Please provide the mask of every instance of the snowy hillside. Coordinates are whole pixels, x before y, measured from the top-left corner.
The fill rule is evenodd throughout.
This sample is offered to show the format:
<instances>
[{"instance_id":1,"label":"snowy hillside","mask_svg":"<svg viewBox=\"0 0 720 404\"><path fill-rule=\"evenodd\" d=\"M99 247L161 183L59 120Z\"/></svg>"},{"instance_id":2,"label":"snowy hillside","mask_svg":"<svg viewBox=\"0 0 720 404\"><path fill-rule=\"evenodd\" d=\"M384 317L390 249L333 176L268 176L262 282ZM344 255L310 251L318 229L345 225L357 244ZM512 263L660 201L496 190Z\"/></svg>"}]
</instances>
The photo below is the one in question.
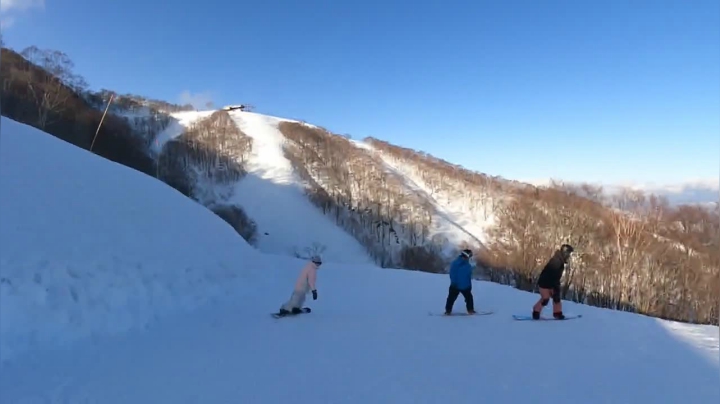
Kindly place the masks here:
<instances>
[{"instance_id":1,"label":"snowy hillside","mask_svg":"<svg viewBox=\"0 0 720 404\"><path fill-rule=\"evenodd\" d=\"M249 243L265 253L287 256L307 256L318 250L335 263L373 263L386 268L402 268L436 273L443 272L461 247L473 249L480 264L476 276L531 291L543 258L561 243L568 242L582 250L566 277L567 297L573 301L634 311L665 318L707 324L717 324L720 291L712 280L718 276L716 239L718 211L686 206L665 209L656 218L652 200L637 199L631 194L622 194L604 205L596 203L602 191L586 184L570 189L561 186L537 187L473 171L423 152L370 137L360 142L302 122L255 113L216 111L172 113L170 125L153 140L157 165L154 175L222 217ZM643 226L629 233L624 212L630 208ZM699 252L686 257L662 244L670 241ZM627 281L644 272L640 286ZM642 258L631 264L624 256L629 253ZM625 251L607 255L607 249L619 246ZM613 238L621 233L622 243Z\"/></svg>"},{"instance_id":2,"label":"snowy hillside","mask_svg":"<svg viewBox=\"0 0 720 404\"><path fill-rule=\"evenodd\" d=\"M3 117L0 150L0 246L0 347L3 360L37 344L59 343L100 333L111 333L149 324L154 316L193 307L199 303L237 293L237 284L253 274L253 266L239 264L256 253L229 226L211 212L158 181L79 149L33 128Z\"/></svg>"},{"instance_id":3,"label":"snowy hillside","mask_svg":"<svg viewBox=\"0 0 720 404\"><path fill-rule=\"evenodd\" d=\"M446 318L427 314L442 311L448 284L447 276L405 271L392 271L367 265L341 265L329 260L319 269L318 301L307 300L314 313L278 321L269 316L288 296L303 261L264 254L249 247L227 224L204 208L153 179L90 154L36 130L3 118L0 151L0 352L0 402L205 403L226 402L281 403L307 397L317 403L457 403L498 402L523 404L546 402L548 397L594 403L715 403L720 401L718 327L687 325L565 302L565 313L583 314L584 318L565 322L516 322L510 314L528 314L538 295L479 281L474 286L477 309L496 311L490 316ZM545 372L532 370L546 361ZM462 296L454 310L463 311Z\"/></svg>"},{"instance_id":4,"label":"snowy hillside","mask_svg":"<svg viewBox=\"0 0 720 404\"><path fill-rule=\"evenodd\" d=\"M370 259L362 246L350 235L338 227L311 205L300 182L283 154L284 139L277 129L280 118L247 112L233 111L230 115L239 129L252 140L252 146L248 158L243 164L247 174L234 184L223 202L227 204L240 206L243 210L257 225L257 238L254 245L262 252L288 256L306 256L312 252L321 252L325 258L344 263L369 263ZM216 110L203 111L187 111L172 113L173 122L153 141L153 153L158 154L167 142L180 136L190 126L210 117Z\"/></svg>"},{"instance_id":5,"label":"snowy hillside","mask_svg":"<svg viewBox=\"0 0 720 404\"><path fill-rule=\"evenodd\" d=\"M252 139L252 150L244 164L248 174L241 179L233 189L233 195L226 202L242 207L246 214L257 223L258 233L256 245L260 251L283 255L293 255L297 252L304 253L316 246L323 248L326 258L345 263L365 263L369 262L368 249L381 249L396 257L403 255L403 247L416 245L411 239L421 237L407 234L414 231L414 225L402 232L399 227L383 228L387 236L380 237L375 230L364 230L362 235L338 222L366 221L368 218L351 218L326 212L309 200L308 192L313 193L306 178L302 178L287 156L287 144L291 141L277 127L282 122L300 122L261 114L233 110L230 114L241 131ZM417 202L413 209L406 203L407 215L429 215L427 232L422 235L425 243L437 244L447 258L453 255L463 243L478 246L486 238L484 230L492 221L491 216L467 212L467 203L461 198L452 202L448 195L434 196L406 165L394 164L365 143L351 142L353 146L370 159L366 164L374 165L373 170L383 171L401 181L404 190L399 191L397 198L404 198L411 193ZM158 153L168 141L181 135L186 128L212 115L216 111L186 112L171 113L173 121L153 142L153 152ZM323 188L321 192L333 192L334 185L319 177L312 179ZM354 198L368 199L370 190L354 190ZM374 217L373 222L386 224L386 218ZM371 239L382 238L384 246L373 246L381 243ZM316 126L303 123L306 127L320 130ZM398 237L398 243L391 241Z\"/></svg>"},{"instance_id":6,"label":"snowy hillside","mask_svg":"<svg viewBox=\"0 0 720 404\"><path fill-rule=\"evenodd\" d=\"M172 113L169 114L173 119L167 127L161 132L157 136L151 147L151 151L155 154L159 153L165 143L170 140L182 134L184 130L192 124L202 119L209 117L215 111L211 110L206 110L204 111L184 111Z\"/></svg>"},{"instance_id":7,"label":"snowy hillside","mask_svg":"<svg viewBox=\"0 0 720 404\"><path fill-rule=\"evenodd\" d=\"M461 243L474 241L482 244L487 240L486 229L492 225L491 207L486 203L472 204L467 196L473 190L467 189L459 195L452 195L443 189L433 190L422 177L420 168L409 164L393 157L364 142L356 142L361 147L366 148L379 156L385 165L391 170L404 178L408 187L415 189L422 193L438 211L438 216L433 234L439 234L449 239L452 243L457 245Z\"/></svg>"}]
</instances>

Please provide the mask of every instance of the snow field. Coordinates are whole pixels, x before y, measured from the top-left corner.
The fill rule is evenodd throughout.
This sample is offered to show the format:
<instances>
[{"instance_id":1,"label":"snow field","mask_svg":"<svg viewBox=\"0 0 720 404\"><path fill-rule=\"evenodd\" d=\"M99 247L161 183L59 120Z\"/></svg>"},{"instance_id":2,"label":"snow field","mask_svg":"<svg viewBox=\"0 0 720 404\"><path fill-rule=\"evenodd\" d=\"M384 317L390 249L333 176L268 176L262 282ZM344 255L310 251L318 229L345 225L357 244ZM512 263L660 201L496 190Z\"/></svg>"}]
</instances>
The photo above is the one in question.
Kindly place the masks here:
<instances>
[{"instance_id":1,"label":"snow field","mask_svg":"<svg viewBox=\"0 0 720 404\"><path fill-rule=\"evenodd\" d=\"M491 283L475 282L474 292L479 308L496 310L496 315L449 318L428 315L428 311L442 312L447 287L447 276L378 268L329 266L319 270L319 301L307 300L314 312L296 317L276 320L269 316L289 295L299 266L291 270L268 271L244 285L243 298L232 304L216 303L190 314L168 318L146 332L131 332L127 337L107 339L64 352L52 352L5 368L7 373L0 381L0 402L28 399L69 402L112 403L141 402L287 402L309 396L317 403L401 403L476 402L543 403L550 397L587 403L682 402L712 403L720 399L717 356L710 350L689 345L652 318L566 303L566 312L583 314L586 318L564 322L515 322L509 314L527 312L538 296ZM698 332L717 336L717 327L691 327ZM462 296L454 309L463 310ZM288 261L281 259L278 266L287 268Z\"/></svg>"}]
</instances>

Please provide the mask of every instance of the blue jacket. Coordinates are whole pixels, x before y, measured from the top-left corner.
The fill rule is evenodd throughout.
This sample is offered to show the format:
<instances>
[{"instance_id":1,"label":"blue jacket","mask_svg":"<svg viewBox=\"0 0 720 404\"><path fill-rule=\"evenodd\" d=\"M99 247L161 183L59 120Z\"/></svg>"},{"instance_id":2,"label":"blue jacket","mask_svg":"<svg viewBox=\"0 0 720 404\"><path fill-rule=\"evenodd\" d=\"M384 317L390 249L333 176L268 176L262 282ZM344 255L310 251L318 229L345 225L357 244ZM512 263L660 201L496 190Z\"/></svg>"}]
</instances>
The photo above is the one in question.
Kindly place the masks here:
<instances>
[{"instance_id":1,"label":"blue jacket","mask_svg":"<svg viewBox=\"0 0 720 404\"><path fill-rule=\"evenodd\" d=\"M461 290L467 289L471 287L473 268L469 261L460 256L451 263L449 274L452 285Z\"/></svg>"}]
</instances>

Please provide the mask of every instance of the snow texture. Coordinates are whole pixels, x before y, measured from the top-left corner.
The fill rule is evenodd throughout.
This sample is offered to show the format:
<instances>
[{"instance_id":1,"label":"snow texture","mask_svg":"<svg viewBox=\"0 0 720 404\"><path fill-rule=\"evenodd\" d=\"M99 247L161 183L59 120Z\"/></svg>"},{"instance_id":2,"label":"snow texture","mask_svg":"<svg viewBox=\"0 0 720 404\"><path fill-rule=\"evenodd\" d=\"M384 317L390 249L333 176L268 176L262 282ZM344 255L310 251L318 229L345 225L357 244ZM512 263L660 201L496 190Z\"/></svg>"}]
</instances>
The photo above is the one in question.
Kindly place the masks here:
<instances>
[{"instance_id":1,"label":"snow texture","mask_svg":"<svg viewBox=\"0 0 720 404\"><path fill-rule=\"evenodd\" d=\"M246 260L257 253L231 227L211 212L159 181L80 149L35 129L3 117L0 150L0 236L0 347L3 359L12 358L16 353L39 344L60 343L100 333L114 333L146 325L157 315L179 309L192 308L203 302L237 292L237 282L254 274Z\"/></svg>"},{"instance_id":2,"label":"snow texture","mask_svg":"<svg viewBox=\"0 0 720 404\"><path fill-rule=\"evenodd\" d=\"M720 403L718 327L681 324L638 315L565 302L565 312L584 316L569 322L521 322L512 320L511 314L528 314L538 295L483 281L473 284L477 309L496 312L487 316L447 318L426 313L442 310L448 286L447 276L327 261L318 272L318 301L308 301L312 314L276 320L270 316L288 297L303 260L264 254L248 246L230 227L212 213L156 180L91 154L27 126L3 118L0 151L0 350L0 403L286 403L302 401L317 403L519 403L576 402L588 403ZM289 203L283 207L297 215L286 226L302 226L313 232L330 231L302 205ZM252 119L243 115L244 129L252 132ZM282 171L266 175L278 181ZM258 158L271 158L260 148ZM462 311L462 296L454 308Z\"/></svg>"}]
</instances>

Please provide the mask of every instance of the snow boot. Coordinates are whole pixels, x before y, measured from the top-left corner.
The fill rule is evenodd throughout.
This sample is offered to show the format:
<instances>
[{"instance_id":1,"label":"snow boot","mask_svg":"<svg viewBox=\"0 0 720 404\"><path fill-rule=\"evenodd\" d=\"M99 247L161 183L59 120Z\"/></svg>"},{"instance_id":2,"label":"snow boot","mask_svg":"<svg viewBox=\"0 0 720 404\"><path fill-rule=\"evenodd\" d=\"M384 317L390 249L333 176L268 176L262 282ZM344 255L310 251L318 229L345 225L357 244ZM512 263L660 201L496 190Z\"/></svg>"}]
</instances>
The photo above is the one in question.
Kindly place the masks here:
<instances>
[{"instance_id":1,"label":"snow boot","mask_svg":"<svg viewBox=\"0 0 720 404\"><path fill-rule=\"evenodd\" d=\"M298 314L302 313L302 309L301 308L293 307L292 310L292 314Z\"/></svg>"},{"instance_id":2,"label":"snow boot","mask_svg":"<svg viewBox=\"0 0 720 404\"><path fill-rule=\"evenodd\" d=\"M553 317L558 320L564 320L565 318L565 317L561 310L560 312L553 313Z\"/></svg>"},{"instance_id":3,"label":"snow boot","mask_svg":"<svg viewBox=\"0 0 720 404\"><path fill-rule=\"evenodd\" d=\"M535 320L539 320L540 318L540 312L538 311L533 311L532 314L532 318Z\"/></svg>"}]
</instances>

